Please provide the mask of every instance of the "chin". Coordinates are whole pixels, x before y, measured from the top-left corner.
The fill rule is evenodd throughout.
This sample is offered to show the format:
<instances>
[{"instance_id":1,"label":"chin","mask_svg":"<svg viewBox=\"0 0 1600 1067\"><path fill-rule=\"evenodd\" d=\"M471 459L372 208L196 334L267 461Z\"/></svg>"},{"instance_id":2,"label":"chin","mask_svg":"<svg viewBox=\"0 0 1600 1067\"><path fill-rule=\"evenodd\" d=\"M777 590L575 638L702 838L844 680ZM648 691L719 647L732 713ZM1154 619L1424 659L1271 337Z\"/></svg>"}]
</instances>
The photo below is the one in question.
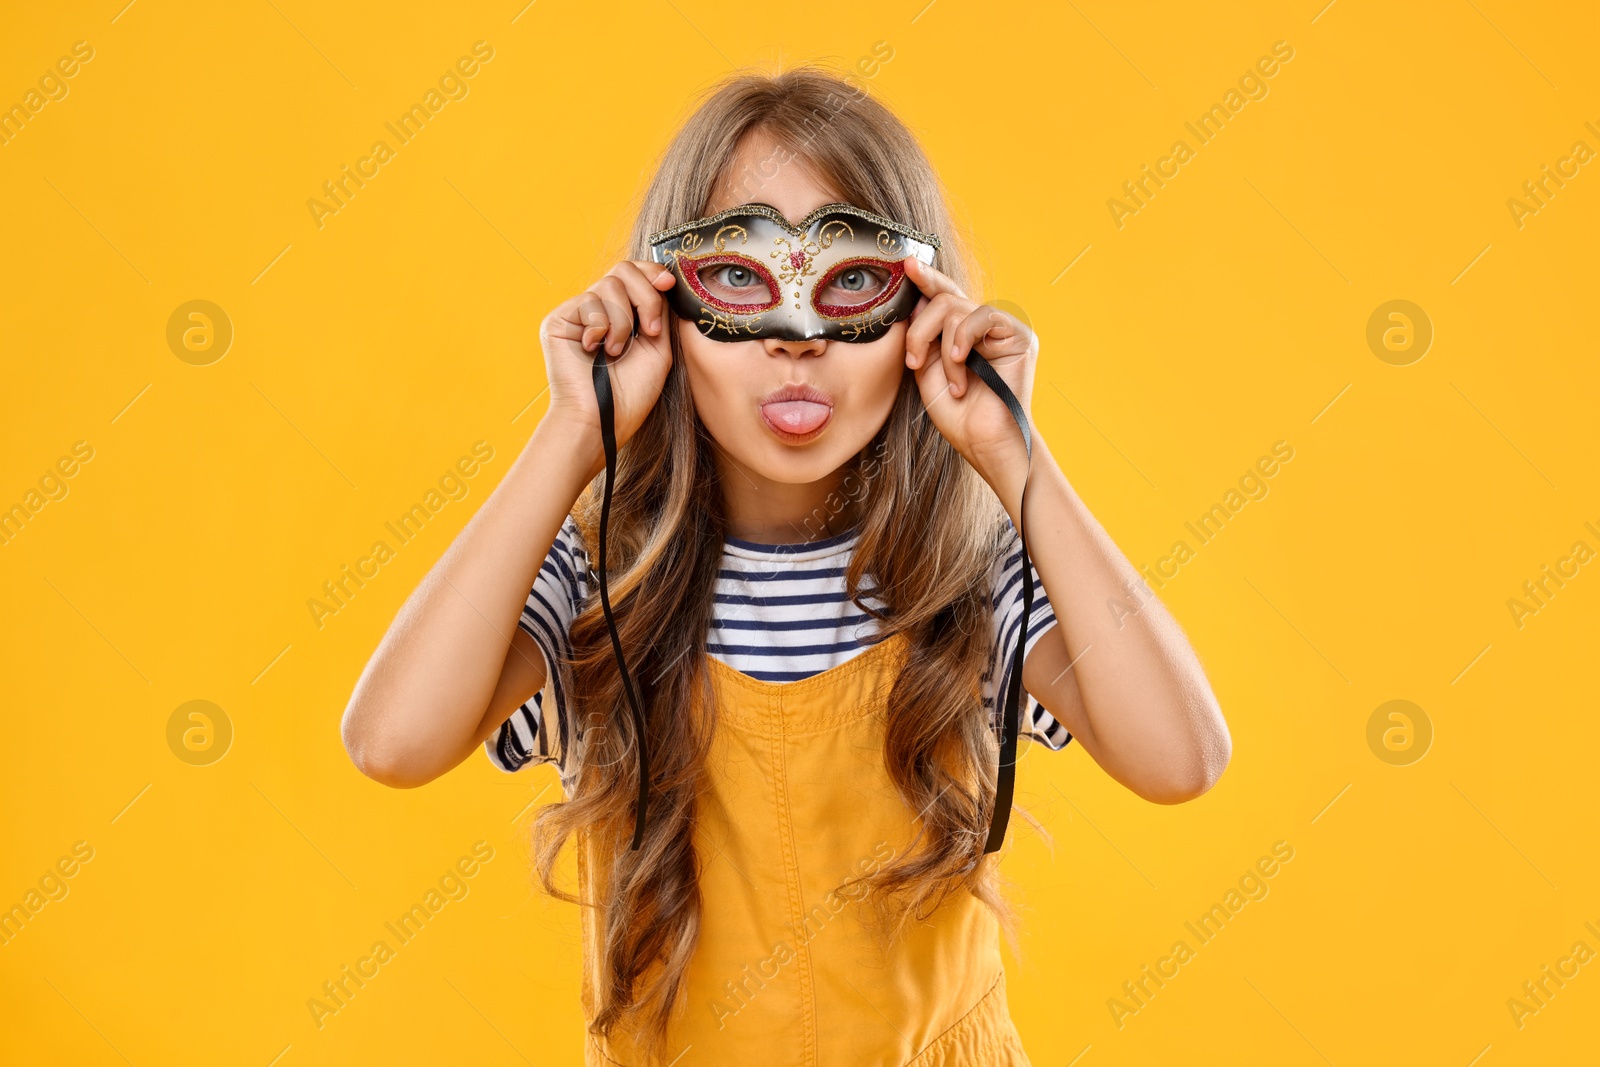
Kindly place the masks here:
<instances>
[{"instance_id":1,"label":"chin","mask_svg":"<svg viewBox=\"0 0 1600 1067\"><path fill-rule=\"evenodd\" d=\"M811 442L804 444L787 443L777 440L763 423L757 429L764 439L757 449L728 450L747 468L769 481L785 484L808 484L823 480L849 461L865 444L852 447L838 431L840 427L830 424Z\"/></svg>"}]
</instances>

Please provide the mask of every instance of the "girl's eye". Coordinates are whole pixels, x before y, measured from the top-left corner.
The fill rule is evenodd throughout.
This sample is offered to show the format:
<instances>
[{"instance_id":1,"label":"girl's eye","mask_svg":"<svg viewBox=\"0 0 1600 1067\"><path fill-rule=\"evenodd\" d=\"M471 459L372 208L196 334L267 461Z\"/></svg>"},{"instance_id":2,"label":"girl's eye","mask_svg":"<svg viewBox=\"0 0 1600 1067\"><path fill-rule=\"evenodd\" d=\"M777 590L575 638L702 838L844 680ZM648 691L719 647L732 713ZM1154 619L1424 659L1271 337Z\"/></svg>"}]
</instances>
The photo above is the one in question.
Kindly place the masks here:
<instances>
[{"instance_id":1,"label":"girl's eye","mask_svg":"<svg viewBox=\"0 0 1600 1067\"><path fill-rule=\"evenodd\" d=\"M748 266L737 263L722 263L703 268L699 274L700 281L708 293L727 304L769 305L778 300L767 279Z\"/></svg>"},{"instance_id":2,"label":"girl's eye","mask_svg":"<svg viewBox=\"0 0 1600 1067\"><path fill-rule=\"evenodd\" d=\"M871 301L883 293L891 281L890 273L882 268L857 265L842 270L830 278L818 291L817 303L824 306L849 307Z\"/></svg>"}]
</instances>

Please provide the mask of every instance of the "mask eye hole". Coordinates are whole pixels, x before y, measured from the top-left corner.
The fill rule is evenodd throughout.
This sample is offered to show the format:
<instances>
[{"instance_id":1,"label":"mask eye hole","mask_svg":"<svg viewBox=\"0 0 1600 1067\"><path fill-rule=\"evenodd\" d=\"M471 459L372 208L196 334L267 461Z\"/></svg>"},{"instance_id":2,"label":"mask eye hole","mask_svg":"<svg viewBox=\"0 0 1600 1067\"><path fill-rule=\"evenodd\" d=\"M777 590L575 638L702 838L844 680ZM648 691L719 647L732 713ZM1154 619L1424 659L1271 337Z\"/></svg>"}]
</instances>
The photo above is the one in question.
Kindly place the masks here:
<instances>
[{"instance_id":1,"label":"mask eye hole","mask_svg":"<svg viewBox=\"0 0 1600 1067\"><path fill-rule=\"evenodd\" d=\"M716 254L684 263L683 275L697 295L709 305L719 310L735 314L754 314L770 309L780 302L778 285L768 270L751 258L734 254Z\"/></svg>"},{"instance_id":2,"label":"mask eye hole","mask_svg":"<svg viewBox=\"0 0 1600 1067\"><path fill-rule=\"evenodd\" d=\"M889 261L866 257L856 257L834 264L813 290L813 305L818 313L828 318L845 318L871 309L888 300L900 287L904 275L903 264L899 261Z\"/></svg>"}]
</instances>

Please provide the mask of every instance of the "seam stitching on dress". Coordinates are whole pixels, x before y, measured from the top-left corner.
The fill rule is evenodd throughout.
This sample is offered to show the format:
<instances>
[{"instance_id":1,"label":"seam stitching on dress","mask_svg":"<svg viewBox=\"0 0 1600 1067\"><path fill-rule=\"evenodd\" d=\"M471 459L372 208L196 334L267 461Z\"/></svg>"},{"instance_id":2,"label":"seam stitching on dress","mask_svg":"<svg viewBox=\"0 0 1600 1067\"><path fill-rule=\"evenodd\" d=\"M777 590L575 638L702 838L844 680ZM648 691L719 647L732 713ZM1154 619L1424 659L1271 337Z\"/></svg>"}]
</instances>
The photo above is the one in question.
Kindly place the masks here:
<instances>
[{"instance_id":1,"label":"seam stitching on dress","mask_svg":"<svg viewBox=\"0 0 1600 1067\"><path fill-rule=\"evenodd\" d=\"M604 1059L607 1063L615 1065L615 1067L626 1067L628 1066L609 1055L593 1034L586 1034L587 1039L592 1050Z\"/></svg>"},{"instance_id":2,"label":"seam stitching on dress","mask_svg":"<svg viewBox=\"0 0 1600 1067\"><path fill-rule=\"evenodd\" d=\"M927 1058L939 1050L941 1046L960 1029L971 1022L976 1023L975 1015L982 1009L986 1008L1005 977L1003 969L989 988L962 1017L918 1051L905 1067L923 1067L934 1062Z\"/></svg>"},{"instance_id":3,"label":"seam stitching on dress","mask_svg":"<svg viewBox=\"0 0 1600 1067\"><path fill-rule=\"evenodd\" d=\"M798 695L820 689L866 668L874 658L884 655L883 645L903 644L909 639L903 630L875 643L865 651L840 664L807 678L786 683L770 682L754 678L712 656L707 657L713 668L729 681L755 693L771 695L777 690Z\"/></svg>"},{"instance_id":4,"label":"seam stitching on dress","mask_svg":"<svg viewBox=\"0 0 1600 1067\"><path fill-rule=\"evenodd\" d=\"M879 687L851 705L845 705L842 709L808 721L803 729L792 729L789 722L769 721L751 722L738 719L735 715L725 716L719 725L726 724L730 729L765 737L780 736L787 738L800 738L833 731L844 725L876 715L882 715L887 703L888 687Z\"/></svg>"},{"instance_id":5,"label":"seam stitching on dress","mask_svg":"<svg viewBox=\"0 0 1600 1067\"><path fill-rule=\"evenodd\" d=\"M776 713L780 727L771 737L774 760L774 783L786 889L788 898L791 933L795 936L801 1006L802 1062L806 1067L816 1067L816 1048L813 962L808 942L799 935L800 925L799 918L803 913L798 863L798 847L794 834L787 769L787 738L782 728L782 695L769 691L767 698L770 713Z\"/></svg>"}]
</instances>

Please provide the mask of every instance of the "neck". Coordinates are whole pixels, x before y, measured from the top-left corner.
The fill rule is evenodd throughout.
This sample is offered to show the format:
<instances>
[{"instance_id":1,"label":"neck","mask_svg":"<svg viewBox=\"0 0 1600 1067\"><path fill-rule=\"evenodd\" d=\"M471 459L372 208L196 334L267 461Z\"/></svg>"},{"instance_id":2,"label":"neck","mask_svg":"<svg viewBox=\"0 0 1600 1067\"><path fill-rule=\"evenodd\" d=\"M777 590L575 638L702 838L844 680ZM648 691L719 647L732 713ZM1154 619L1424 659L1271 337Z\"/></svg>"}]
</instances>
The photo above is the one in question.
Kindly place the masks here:
<instances>
[{"instance_id":1,"label":"neck","mask_svg":"<svg viewBox=\"0 0 1600 1067\"><path fill-rule=\"evenodd\" d=\"M849 472L849 464L812 483L787 483L770 480L746 467L719 449L716 457L722 488L728 537L764 544L797 544L826 539L849 530L859 518L859 504L838 491Z\"/></svg>"}]
</instances>

